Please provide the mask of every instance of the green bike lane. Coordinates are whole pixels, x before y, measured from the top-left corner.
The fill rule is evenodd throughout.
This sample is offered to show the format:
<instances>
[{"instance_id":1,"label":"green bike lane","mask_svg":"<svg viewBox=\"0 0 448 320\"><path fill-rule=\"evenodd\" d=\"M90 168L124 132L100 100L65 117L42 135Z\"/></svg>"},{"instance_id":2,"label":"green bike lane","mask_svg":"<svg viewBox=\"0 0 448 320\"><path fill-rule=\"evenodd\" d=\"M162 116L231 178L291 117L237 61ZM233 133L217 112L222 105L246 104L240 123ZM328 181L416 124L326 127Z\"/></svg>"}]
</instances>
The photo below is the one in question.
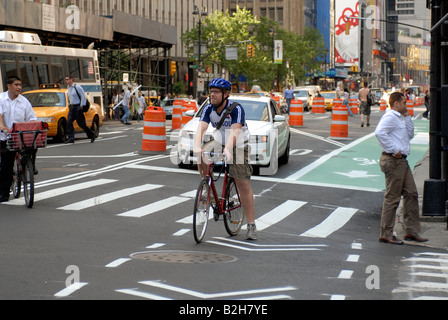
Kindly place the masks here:
<instances>
[{"instance_id":1,"label":"green bike lane","mask_svg":"<svg viewBox=\"0 0 448 320\"><path fill-rule=\"evenodd\" d=\"M371 133L336 150L323 157L292 175L287 178L287 180L294 181L305 184L366 191L380 192L385 190L385 185L384 174L380 171L379 162L382 150L373 132ZM408 158L409 165L413 169L418 162L422 159L428 150L429 146L429 121L425 120L414 120L415 130L415 136L411 143L411 153Z\"/></svg>"}]
</instances>

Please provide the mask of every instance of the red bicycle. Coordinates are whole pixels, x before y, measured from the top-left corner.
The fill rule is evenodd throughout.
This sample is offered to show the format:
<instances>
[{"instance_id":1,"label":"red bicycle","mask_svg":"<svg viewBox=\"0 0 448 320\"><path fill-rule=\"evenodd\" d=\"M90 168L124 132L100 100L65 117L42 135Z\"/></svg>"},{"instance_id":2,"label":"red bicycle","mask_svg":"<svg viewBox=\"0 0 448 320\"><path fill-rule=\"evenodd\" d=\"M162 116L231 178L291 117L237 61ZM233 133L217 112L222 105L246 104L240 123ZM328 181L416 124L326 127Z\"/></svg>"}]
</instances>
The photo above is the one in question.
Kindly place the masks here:
<instances>
[{"instance_id":1,"label":"red bicycle","mask_svg":"<svg viewBox=\"0 0 448 320\"><path fill-rule=\"evenodd\" d=\"M7 147L10 151L16 152L13 174L13 182L11 187L13 194L16 199L20 197L22 184L24 195L25 203L28 208L32 208L34 204L34 174L35 170L34 166L37 149L46 147L47 143L47 136L46 131L48 128L48 124L43 122L26 122L24 123L16 123L13 125L12 132L8 134Z\"/></svg>"},{"instance_id":2,"label":"red bicycle","mask_svg":"<svg viewBox=\"0 0 448 320\"><path fill-rule=\"evenodd\" d=\"M213 174L216 164L223 159L223 153L204 152L204 158L209 158L207 173L202 179L198 187L195 200L193 218L193 231L195 242L201 243L205 235L212 211L215 222L219 220L220 216L224 216L224 222L225 228L230 236L236 236L239 232L242 226L244 218L244 212L241 203L239 192L234 179L228 175L228 167L225 161L222 166L218 178L214 179ZM220 178L224 171L224 177L222 193L221 197L219 197L216 189L215 184Z\"/></svg>"}]
</instances>

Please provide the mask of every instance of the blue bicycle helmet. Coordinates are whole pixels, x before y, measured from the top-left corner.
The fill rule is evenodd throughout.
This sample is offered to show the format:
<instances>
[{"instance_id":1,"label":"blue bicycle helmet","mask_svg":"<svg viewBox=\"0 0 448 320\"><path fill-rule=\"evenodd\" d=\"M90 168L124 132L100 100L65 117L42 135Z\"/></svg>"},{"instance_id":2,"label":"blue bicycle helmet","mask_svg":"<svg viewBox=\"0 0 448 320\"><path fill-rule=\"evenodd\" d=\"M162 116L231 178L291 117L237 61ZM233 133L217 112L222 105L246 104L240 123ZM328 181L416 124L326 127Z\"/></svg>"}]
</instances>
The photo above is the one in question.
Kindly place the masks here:
<instances>
[{"instance_id":1,"label":"blue bicycle helmet","mask_svg":"<svg viewBox=\"0 0 448 320\"><path fill-rule=\"evenodd\" d=\"M232 86L232 84L228 81L224 79L220 78L214 78L209 84L209 88L217 88L225 90L231 90Z\"/></svg>"}]
</instances>

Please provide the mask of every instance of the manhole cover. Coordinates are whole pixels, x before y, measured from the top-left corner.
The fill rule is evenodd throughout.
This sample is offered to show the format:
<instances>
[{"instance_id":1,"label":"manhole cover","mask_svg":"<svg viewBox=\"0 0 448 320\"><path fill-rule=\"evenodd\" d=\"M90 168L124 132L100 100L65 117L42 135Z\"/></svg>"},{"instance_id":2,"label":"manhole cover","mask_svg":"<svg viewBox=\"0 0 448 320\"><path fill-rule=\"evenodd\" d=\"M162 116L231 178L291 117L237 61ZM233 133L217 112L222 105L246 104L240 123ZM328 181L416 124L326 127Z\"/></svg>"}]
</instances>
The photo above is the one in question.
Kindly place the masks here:
<instances>
[{"instance_id":1,"label":"manhole cover","mask_svg":"<svg viewBox=\"0 0 448 320\"><path fill-rule=\"evenodd\" d=\"M135 259L146 260L158 262L174 263L195 264L204 264L223 263L227 263L236 261L238 259L233 256L215 253L204 252L184 251L158 251L156 252L153 251L149 252L143 252L132 254L131 257Z\"/></svg>"}]
</instances>

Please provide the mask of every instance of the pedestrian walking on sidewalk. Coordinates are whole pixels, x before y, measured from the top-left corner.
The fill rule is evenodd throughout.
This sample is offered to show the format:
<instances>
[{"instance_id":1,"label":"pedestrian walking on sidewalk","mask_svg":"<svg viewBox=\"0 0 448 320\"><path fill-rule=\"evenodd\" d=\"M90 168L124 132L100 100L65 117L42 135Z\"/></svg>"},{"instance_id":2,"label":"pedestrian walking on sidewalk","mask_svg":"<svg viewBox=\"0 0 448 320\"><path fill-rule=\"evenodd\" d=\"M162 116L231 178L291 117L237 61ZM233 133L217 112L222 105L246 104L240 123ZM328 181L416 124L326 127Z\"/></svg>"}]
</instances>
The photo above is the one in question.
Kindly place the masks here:
<instances>
[{"instance_id":1,"label":"pedestrian walking on sidewalk","mask_svg":"<svg viewBox=\"0 0 448 320\"><path fill-rule=\"evenodd\" d=\"M410 115L406 107L406 97L400 92L395 92L391 94L389 101L391 110L385 113L381 119L375 131L375 134L383 150L380 160L380 166L382 171L385 175L386 185L386 190L383 204L380 235L379 240L381 242L401 245L404 243L393 234L396 218L396 211L400 202L402 196L403 198L403 218L405 234L405 240L410 240L418 242L424 242L428 240L419 236L420 229L418 196L418 192L411 169L408 163L407 158L410 153L410 141L414 136L414 125Z\"/></svg>"}]
</instances>

